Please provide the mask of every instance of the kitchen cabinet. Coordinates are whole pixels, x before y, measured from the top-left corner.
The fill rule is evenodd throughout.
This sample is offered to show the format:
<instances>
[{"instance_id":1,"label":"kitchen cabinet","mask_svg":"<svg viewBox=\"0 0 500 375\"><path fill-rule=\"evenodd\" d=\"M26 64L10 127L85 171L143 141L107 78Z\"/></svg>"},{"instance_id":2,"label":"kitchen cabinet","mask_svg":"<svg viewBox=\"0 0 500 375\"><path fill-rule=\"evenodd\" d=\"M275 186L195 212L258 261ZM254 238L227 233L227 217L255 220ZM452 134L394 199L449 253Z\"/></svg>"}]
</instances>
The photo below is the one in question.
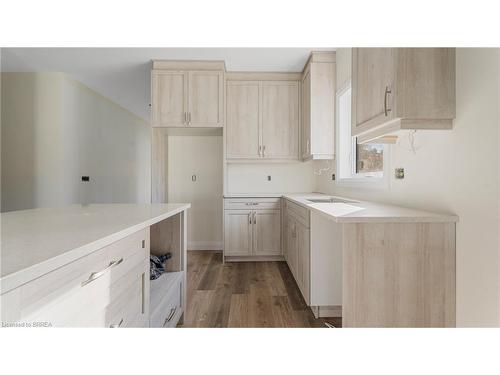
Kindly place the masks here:
<instances>
[{"instance_id":1,"label":"kitchen cabinet","mask_svg":"<svg viewBox=\"0 0 500 375\"><path fill-rule=\"evenodd\" d=\"M287 228L288 228L286 241L287 247L286 254L287 252L287 258L286 260L292 274L296 279L298 264L298 252L297 229L297 224L295 219L291 215L287 215Z\"/></svg>"},{"instance_id":2,"label":"kitchen cabinet","mask_svg":"<svg viewBox=\"0 0 500 375\"><path fill-rule=\"evenodd\" d=\"M287 201L285 204L286 219L287 227L285 245L286 243L286 260L292 274L308 306L310 302L310 241L309 218L309 214L308 210L293 203Z\"/></svg>"},{"instance_id":3,"label":"kitchen cabinet","mask_svg":"<svg viewBox=\"0 0 500 375\"><path fill-rule=\"evenodd\" d=\"M259 161L286 161L299 159L300 89L299 76L291 74L292 79L283 79L278 73L267 77L275 79L259 79L262 75L249 73L246 75L236 74L237 79L229 79L226 84L227 121L226 130L226 159L230 161L242 161L246 160Z\"/></svg>"},{"instance_id":4,"label":"kitchen cabinet","mask_svg":"<svg viewBox=\"0 0 500 375\"><path fill-rule=\"evenodd\" d=\"M266 198L258 199L244 198L242 199L225 199L224 203L225 207L224 212L224 256L226 257L275 257L282 258L281 239L281 207L279 198Z\"/></svg>"},{"instance_id":5,"label":"kitchen cabinet","mask_svg":"<svg viewBox=\"0 0 500 375\"><path fill-rule=\"evenodd\" d=\"M253 210L253 227L254 255L281 255L281 210Z\"/></svg>"},{"instance_id":6,"label":"kitchen cabinet","mask_svg":"<svg viewBox=\"0 0 500 375\"><path fill-rule=\"evenodd\" d=\"M256 159L260 158L261 149L260 142L260 131L259 100L260 83L252 81L233 81L227 83L227 116L226 139L227 146L226 153L228 159Z\"/></svg>"},{"instance_id":7,"label":"kitchen cabinet","mask_svg":"<svg viewBox=\"0 0 500 375\"><path fill-rule=\"evenodd\" d=\"M187 122L187 76L185 72L154 71L152 74L152 98L153 104L152 121L154 126L162 126L179 127L186 126Z\"/></svg>"},{"instance_id":8,"label":"kitchen cabinet","mask_svg":"<svg viewBox=\"0 0 500 375\"><path fill-rule=\"evenodd\" d=\"M303 160L334 159L334 153L335 93L336 87L336 57L335 52L313 52L310 57L304 69L302 77L302 94L301 98L302 118L302 130L301 155Z\"/></svg>"},{"instance_id":9,"label":"kitchen cabinet","mask_svg":"<svg viewBox=\"0 0 500 375\"><path fill-rule=\"evenodd\" d=\"M306 303L310 304L310 232L309 228L302 224L297 225L296 233L298 253L297 276L298 284Z\"/></svg>"},{"instance_id":10,"label":"kitchen cabinet","mask_svg":"<svg viewBox=\"0 0 500 375\"><path fill-rule=\"evenodd\" d=\"M224 219L224 248L226 256L248 256L252 255L253 219L252 215L253 211L251 210L225 210Z\"/></svg>"},{"instance_id":11,"label":"kitchen cabinet","mask_svg":"<svg viewBox=\"0 0 500 375\"><path fill-rule=\"evenodd\" d=\"M224 75L223 64L216 65L212 64L206 66L199 62L183 62L154 61L151 75L152 119L153 126L160 127L211 127L215 128L223 127L224 119Z\"/></svg>"},{"instance_id":12,"label":"kitchen cabinet","mask_svg":"<svg viewBox=\"0 0 500 375\"><path fill-rule=\"evenodd\" d=\"M298 159L299 147L299 83L294 81L273 81L271 82L262 82L261 90L262 94L262 124L261 128L262 140L262 158L271 159Z\"/></svg>"},{"instance_id":13,"label":"kitchen cabinet","mask_svg":"<svg viewBox=\"0 0 500 375\"><path fill-rule=\"evenodd\" d=\"M401 130L452 129L455 115L455 49L451 48L352 48L352 135L357 137L358 143L376 142L376 138L381 138Z\"/></svg>"}]
</instances>

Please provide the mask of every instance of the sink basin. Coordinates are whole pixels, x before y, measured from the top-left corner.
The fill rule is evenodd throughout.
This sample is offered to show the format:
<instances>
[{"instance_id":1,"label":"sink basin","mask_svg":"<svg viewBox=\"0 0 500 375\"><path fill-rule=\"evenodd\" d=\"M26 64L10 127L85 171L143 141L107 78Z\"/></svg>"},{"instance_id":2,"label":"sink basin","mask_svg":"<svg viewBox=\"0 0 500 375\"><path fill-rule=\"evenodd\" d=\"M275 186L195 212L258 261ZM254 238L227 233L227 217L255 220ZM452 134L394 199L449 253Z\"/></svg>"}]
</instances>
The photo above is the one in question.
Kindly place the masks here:
<instances>
[{"instance_id":1,"label":"sink basin","mask_svg":"<svg viewBox=\"0 0 500 375\"><path fill-rule=\"evenodd\" d=\"M358 203L360 202L345 200L337 198L310 198L312 199L307 199L309 202L314 203Z\"/></svg>"}]
</instances>

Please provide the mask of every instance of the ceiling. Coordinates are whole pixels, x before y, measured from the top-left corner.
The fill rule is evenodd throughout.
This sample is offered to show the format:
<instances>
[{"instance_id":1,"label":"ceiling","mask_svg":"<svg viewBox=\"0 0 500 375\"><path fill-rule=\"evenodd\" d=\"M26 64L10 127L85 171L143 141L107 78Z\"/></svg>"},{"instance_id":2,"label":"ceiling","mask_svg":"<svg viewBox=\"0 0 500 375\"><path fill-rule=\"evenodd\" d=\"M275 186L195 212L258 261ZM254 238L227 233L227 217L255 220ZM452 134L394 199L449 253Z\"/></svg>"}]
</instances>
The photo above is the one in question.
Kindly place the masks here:
<instances>
[{"instance_id":1,"label":"ceiling","mask_svg":"<svg viewBox=\"0 0 500 375\"><path fill-rule=\"evenodd\" d=\"M311 51L318 50L336 50L332 48L2 48L1 53L1 71L6 72L37 71L54 71L67 73L79 81L149 122L150 84L150 77L151 59L170 59L177 60L181 59L202 60L225 60L227 71L272 71L301 72Z\"/></svg>"}]
</instances>

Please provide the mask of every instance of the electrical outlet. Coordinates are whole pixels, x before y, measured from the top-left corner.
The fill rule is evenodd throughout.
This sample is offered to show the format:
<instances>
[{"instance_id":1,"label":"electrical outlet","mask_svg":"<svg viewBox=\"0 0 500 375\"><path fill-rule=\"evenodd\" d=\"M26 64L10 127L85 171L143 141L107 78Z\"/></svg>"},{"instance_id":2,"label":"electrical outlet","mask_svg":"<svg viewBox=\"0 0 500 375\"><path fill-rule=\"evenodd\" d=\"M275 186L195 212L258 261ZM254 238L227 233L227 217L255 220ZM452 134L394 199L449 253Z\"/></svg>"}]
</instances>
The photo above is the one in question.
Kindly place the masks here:
<instances>
[{"instance_id":1,"label":"electrical outlet","mask_svg":"<svg viewBox=\"0 0 500 375\"><path fill-rule=\"evenodd\" d=\"M81 181L85 182L89 182L90 181L90 177L88 176L81 176Z\"/></svg>"},{"instance_id":2,"label":"electrical outlet","mask_svg":"<svg viewBox=\"0 0 500 375\"><path fill-rule=\"evenodd\" d=\"M404 168L395 168L395 178L398 179L404 179L405 175L405 173Z\"/></svg>"},{"instance_id":3,"label":"electrical outlet","mask_svg":"<svg viewBox=\"0 0 500 375\"><path fill-rule=\"evenodd\" d=\"M332 174L331 177L332 181L335 181L336 177L335 174Z\"/></svg>"},{"instance_id":4,"label":"electrical outlet","mask_svg":"<svg viewBox=\"0 0 500 375\"><path fill-rule=\"evenodd\" d=\"M271 177L269 174L267 177L268 182L269 181L271 181Z\"/></svg>"}]
</instances>

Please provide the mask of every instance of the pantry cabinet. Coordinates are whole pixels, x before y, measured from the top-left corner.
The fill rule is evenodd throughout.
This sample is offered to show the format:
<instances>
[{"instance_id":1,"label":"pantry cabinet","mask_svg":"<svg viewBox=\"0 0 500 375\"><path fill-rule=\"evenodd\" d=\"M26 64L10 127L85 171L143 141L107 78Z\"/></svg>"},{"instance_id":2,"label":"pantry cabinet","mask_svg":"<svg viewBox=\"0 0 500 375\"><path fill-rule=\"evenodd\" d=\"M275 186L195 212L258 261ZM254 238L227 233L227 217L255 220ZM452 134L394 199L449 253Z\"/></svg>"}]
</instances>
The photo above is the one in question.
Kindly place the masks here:
<instances>
[{"instance_id":1,"label":"pantry cabinet","mask_svg":"<svg viewBox=\"0 0 500 375\"><path fill-rule=\"evenodd\" d=\"M154 61L151 75L152 125L159 127L223 127L224 121L224 77L223 64L205 64L197 62Z\"/></svg>"},{"instance_id":2,"label":"pantry cabinet","mask_svg":"<svg viewBox=\"0 0 500 375\"><path fill-rule=\"evenodd\" d=\"M224 199L224 257L229 260L233 257L253 257L282 257L281 242L281 219L280 198L262 198L258 199L247 198Z\"/></svg>"},{"instance_id":3,"label":"pantry cabinet","mask_svg":"<svg viewBox=\"0 0 500 375\"><path fill-rule=\"evenodd\" d=\"M299 159L300 90L299 76L294 74L286 75L294 79L281 79L279 74L268 76L268 80L255 78L262 78L262 74L254 74L249 73L246 75L236 74L237 79L229 79L226 84L227 123L226 128L226 159L232 161L242 160L263 161L283 161Z\"/></svg>"},{"instance_id":4,"label":"pantry cabinet","mask_svg":"<svg viewBox=\"0 0 500 375\"><path fill-rule=\"evenodd\" d=\"M303 160L334 159L334 153L335 92L336 88L336 57L335 52L313 52L309 60L304 69L302 77L302 95L301 99L302 109L302 131L301 156Z\"/></svg>"},{"instance_id":5,"label":"pantry cabinet","mask_svg":"<svg viewBox=\"0 0 500 375\"><path fill-rule=\"evenodd\" d=\"M352 135L357 137L358 143L374 142L378 138L403 130L452 129L455 115L455 49L451 48L352 48Z\"/></svg>"}]
</instances>

